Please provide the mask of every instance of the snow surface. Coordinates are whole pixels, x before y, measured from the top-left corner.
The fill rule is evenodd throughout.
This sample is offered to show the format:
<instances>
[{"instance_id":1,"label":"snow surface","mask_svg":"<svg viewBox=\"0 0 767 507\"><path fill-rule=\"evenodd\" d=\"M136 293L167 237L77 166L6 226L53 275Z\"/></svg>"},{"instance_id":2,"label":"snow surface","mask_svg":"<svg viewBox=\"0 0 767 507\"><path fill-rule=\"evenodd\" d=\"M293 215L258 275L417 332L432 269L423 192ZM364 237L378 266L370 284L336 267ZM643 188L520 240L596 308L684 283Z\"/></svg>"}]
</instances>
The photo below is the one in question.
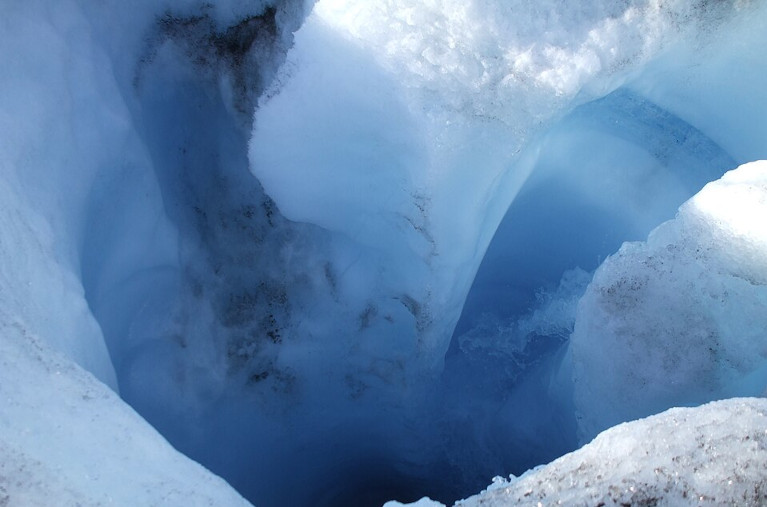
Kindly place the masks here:
<instances>
[{"instance_id":1,"label":"snow surface","mask_svg":"<svg viewBox=\"0 0 767 507\"><path fill-rule=\"evenodd\" d=\"M488 507L558 505L760 505L767 501L767 399L734 398L693 408L675 408L647 418L619 425L603 432L587 445L552 462L529 471L518 477L496 477L487 490L454 504L463 507L484 506ZM387 502L384 506L440 507L444 504L424 498L414 503Z\"/></svg>"},{"instance_id":2,"label":"snow surface","mask_svg":"<svg viewBox=\"0 0 767 507\"><path fill-rule=\"evenodd\" d=\"M178 452L109 388L64 356L56 352L18 315L9 315L3 307L0 311L2 322L0 326L0 399L2 403L0 414L0 504L9 506L80 505L153 505L232 506L249 504L225 482Z\"/></svg>"},{"instance_id":3,"label":"snow surface","mask_svg":"<svg viewBox=\"0 0 767 507\"><path fill-rule=\"evenodd\" d=\"M32 0L0 4L0 346L10 366L0 369L0 438L15 469L72 473L72 499L129 494L129 485L119 485L116 464L151 480L143 455L156 446L170 479L136 496L152 504L177 487L224 504L231 490L168 448L136 415L88 374L112 389L178 449L216 472L258 505L377 505L390 498L459 498L479 489L491 475L519 472L576 448L578 439L614 422L680 404L755 392L763 376L757 343L733 339L716 346L724 359L706 362L705 349L683 374L713 364L704 387L683 381L673 394L637 404L587 397L592 379L578 347L596 346L600 337L583 331L603 314L586 315L578 301L600 261L626 240L639 240L705 184L740 163L766 157L765 3L744 1L603 1L587 3L446 0L373 2L311 1ZM719 310L725 338L755 330L723 319L730 307L758 323L758 304L736 306L759 290L754 285ZM718 267L738 263L730 279L762 268L739 257L711 257ZM630 393L631 383L615 371L615 385ZM667 374L650 361L646 376ZM712 307L694 299L688 313ZM85 459L64 464L75 448ZM51 419L31 420L44 406ZM84 480L103 469L95 486Z\"/></svg>"},{"instance_id":4,"label":"snow surface","mask_svg":"<svg viewBox=\"0 0 767 507\"><path fill-rule=\"evenodd\" d=\"M694 408L676 408L648 418L619 425L604 432L581 449L509 481L499 481L485 492L455 504L466 507L556 504L578 505L761 505L767 500L767 401L763 399L735 398Z\"/></svg>"}]
</instances>

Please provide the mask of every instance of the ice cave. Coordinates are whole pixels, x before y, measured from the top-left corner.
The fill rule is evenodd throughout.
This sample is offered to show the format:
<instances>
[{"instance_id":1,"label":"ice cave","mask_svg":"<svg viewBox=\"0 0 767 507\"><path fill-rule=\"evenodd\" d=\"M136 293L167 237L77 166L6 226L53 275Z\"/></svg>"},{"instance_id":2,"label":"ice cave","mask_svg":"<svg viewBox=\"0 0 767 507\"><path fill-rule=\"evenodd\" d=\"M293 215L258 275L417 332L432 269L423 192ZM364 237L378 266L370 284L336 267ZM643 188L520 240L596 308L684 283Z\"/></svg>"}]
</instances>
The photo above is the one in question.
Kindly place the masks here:
<instances>
[{"instance_id":1,"label":"ice cave","mask_svg":"<svg viewBox=\"0 0 767 507\"><path fill-rule=\"evenodd\" d=\"M767 501L767 154L767 2L760 0L365 0L3 0L0 6L0 506L73 505L347 506L444 505L764 505Z\"/></svg>"}]
</instances>

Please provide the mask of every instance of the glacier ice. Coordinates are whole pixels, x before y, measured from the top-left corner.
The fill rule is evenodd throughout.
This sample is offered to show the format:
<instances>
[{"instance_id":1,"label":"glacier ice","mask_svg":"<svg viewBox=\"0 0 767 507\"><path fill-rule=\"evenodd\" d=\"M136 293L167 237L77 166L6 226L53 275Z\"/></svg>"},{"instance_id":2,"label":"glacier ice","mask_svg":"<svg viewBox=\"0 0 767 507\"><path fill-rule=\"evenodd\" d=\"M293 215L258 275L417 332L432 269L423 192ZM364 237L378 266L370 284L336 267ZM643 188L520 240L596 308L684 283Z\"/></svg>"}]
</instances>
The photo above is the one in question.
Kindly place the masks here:
<instances>
[{"instance_id":1,"label":"glacier ice","mask_svg":"<svg viewBox=\"0 0 767 507\"><path fill-rule=\"evenodd\" d=\"M767 404L764 399L736 398L693 408L676 408L648 418L619 425L602 433L585 447L512 480L501 480L479 495L457 502L456 506L533 506L552 503L571 505L759 505L767 501L765 459L765 449Z\"/></svg>"},{"instance_id":2,"label":"glacier ice","mask_svg":"<svg viewBox=\"0 0 767 507\"><path fill-rule=\"evenodd\" d=\"M146 1L33 0L0 5L0 132L0 343L13 367L0 369L0 388L10 401L0 409L1 445L46 466L61 466L38 446L42 432L59 441L76 425L76 438L56 453L86 448L95 458L77 463L91 474L109 452L135 465L141 461L120 439L112 449L100 423L122 425L148 448L158 447L174 477L156 495L196 482L220 503L241 501L231 491L175 454L121 403L69 360L111 387L179 450L219 474L258 505L376 505L390 498L413 500L427 494L445 501L465 496L497 474L518 473L563 454L608 425L677 405L759 392L764 381L756 328L726 319L733 312L760 323L758 285L737 292L712 277L702 291L675 300L695 331L717 326L718 336L736 337L716 345L716 360L699 355L678 373L674 390L633 392L631 382L614 369L616 389L597 399L593 365L632 358L617 351L633 342L591 331L621 318L589 307L599 287L637 270L659 233L645 247L628 246L602 263L625 240L640 240L704 185L744 162L767 157L765 152L764 5L758 2L655 1L570 3L489 0L367 3L343 1ZM743 246L705 259L737 284L762 269L740 257L758 246L713 238L714 243ZM62 414L61 423L24 433L35 403ZM685 209L720 210L722 202L705 200L737 172L699 194ZM632 317L650 327L665 312L650 301ZM726 290L730 299L719 309L703 296ZM648 379L667 370L635 361ZM53 360L64 384L45 383ZM672 261L687 263L688 241ZM117 486L104 481L89 499ZM605 353L602 340L615 341L615 354ZM110 401L90 404L85 390ZM700 276L713 274L710 264L700 265ZM695 367L707 369L698 386Z\"/></svg>"},{"instance_id":3,"label":"glacier ice","mask_svg":"<svg viewBox=\"0 0 767 507\"><path fill-rule=\"evenodd\" d=\"M694 408L674 408L660 414L616 426L599 434L597 438L580 449L516 477L497 477L487 489L476 495L456 502L454 506L471 507L535 506L551 504L582 505L761 505L767 498L766 486L765 453L767 403L764 399L734 398ZM393 501L383 507L445 507L442 503L423 498L417 502L406 504Z\"/></svg>"},{"instance_id":4,"label":"glacier ice","mask_svg":"<svg viewBox=\"0 0 767 507\"><path fill-rule=\"evenodd\" d=\"M626 243L600 266L580 302L570 343L580 432L585 440L617 423L651 414L670 406L690 405L724 397L763 395L766 386L767 344L764 339L767 272L767 190L767 162L754 162L727 173L720 179L707 185L681 207L676 217L653 230L646 242Z\"/></svg>"},{"instance_id":5,"label":"glacier ice","mask_svg":"<svg viewBox=\"0 0 767 507\"><path fill-rule=\"evenodd\" d=\"M3 400L0 421L0 503L11 506L40 506L55 503L63 505L162 505L210 505L245 506L250 504L221 479L179 453L110 389L76 364L68 357L51 348L42 335L20 315L10 315L3 311L0 327L0 396Z\"/></svg>"}]
</instances>

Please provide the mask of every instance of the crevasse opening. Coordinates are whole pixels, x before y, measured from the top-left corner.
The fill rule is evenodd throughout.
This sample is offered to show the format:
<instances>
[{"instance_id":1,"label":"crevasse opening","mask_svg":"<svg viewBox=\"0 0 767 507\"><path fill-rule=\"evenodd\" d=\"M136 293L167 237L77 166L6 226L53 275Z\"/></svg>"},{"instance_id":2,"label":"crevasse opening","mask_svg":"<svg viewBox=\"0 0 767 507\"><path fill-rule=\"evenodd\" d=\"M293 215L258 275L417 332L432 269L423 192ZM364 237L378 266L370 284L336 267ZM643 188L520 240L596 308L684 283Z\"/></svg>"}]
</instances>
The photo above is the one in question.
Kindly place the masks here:
<instances>
[{"instance_id":1,"label":"crevasse opening","mask_svg":"<svg viewBox=\"0 0 767 507\"><path fill-rule=\"evenodd\" d=\"M610 425L680 405L761 392L766 352L758 347L762 291L758 222L733 235L709 225L740 223L721 211L755 199L734 184L752 181L732 173L700 193L703 186L744 162L766 157L765 6L754 2L592 2L588 5L515 1L433 2L263 1L97 3L37 0L6 8L0 97L12 97L2 115L3 253L18 245L26 254L0 266L2 328L36 336L111 386L177 449L219 475L255 505L380 505L387 500L412 501L426 495L447 503L479 491L495 475L517 474L573 450ZM730 314L753 326L727 321Z\"/></svg>"},{"instance_id":2,"label":"crevasse opening","mask_svg":"<svg viewBox=\"0 0 767 507\"><path fill-rule=\"evenodd\" d=\"M221 30L208 15L159 18L154 45L134 76L137 127L151 159L164 209L178 236L174 266L131 278L115 295L142 305L131 314L108 298L90 302L111 346L122 395L179 449L209 467L257 504L377 505L388 499L413 500L425 495L448 502L479 490L492 475L521 472L576 448L579 437L568 351L578 301L596 267L624 241L642 239L697 190L738 164L729 151L645 89L664 70L662 58L611 93L551 106L535 87L516 92L528 94L525 109L492 110L492 102L441 103L467 83L444 83L431 74L399 75L375 55L377 40L361 44L333 26L336 6L329 5L309 16L285 65L256 108L251 140L248 114L265 82L238 68L274 60L275 12ZM573 83L544 69L538 77L566 98ZM426 51L420 55L437 68L443 61ZM447 278L444 273L468 259L467 266ZM477 198L488 191L489 205L477 206ZM237 47L228 40L246 36L252 38ZM425 104L425 116L413 112L415 104ZM510 202L502 220L498 202ZM465 18L446 18L459 29ZM475 277L469 266L482 259ZM447 198L464 204L446 208ZM289 486L298 474L302 488Z\"/></svg>"},{"instance_id":3,"label":"crevasse opening","mask_svg":"<svg viewBox=\"0 0 767 507\"><path fill-rule=\"evenodd\" d=\"M642 241L656 225L673 218L679 205L736 164L723 149L697 129L625 87L597 100L580 106L554 126L541 142L540 153L530 177L521 189L500 224L478 270L448 350L443 380L451 411L468 411L481 419L486 456L477 462L492 463L495 455L500 467L516 475L575 449L578 445L575 411L571 398L572 380L558 369L567 367L566 355L575 323L578 304L597 267L625 241ZM475 439L455 436L456 440L477 448ZM492 473L489 465L475 480Z\"/></svg>"}]
</instances>

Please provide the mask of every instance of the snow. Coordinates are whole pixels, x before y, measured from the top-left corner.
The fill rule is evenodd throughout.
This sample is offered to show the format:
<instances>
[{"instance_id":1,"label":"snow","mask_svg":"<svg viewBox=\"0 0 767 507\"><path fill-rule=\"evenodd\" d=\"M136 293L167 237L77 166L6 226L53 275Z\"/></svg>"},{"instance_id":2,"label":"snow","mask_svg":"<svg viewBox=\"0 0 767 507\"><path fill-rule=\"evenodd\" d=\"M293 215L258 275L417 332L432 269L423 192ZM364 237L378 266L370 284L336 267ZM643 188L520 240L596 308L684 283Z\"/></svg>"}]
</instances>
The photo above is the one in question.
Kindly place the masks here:
<instances>
[{"instance_id":1,"label":"snow","mask_svg":"<svg viewBox=\"0 0 767 507\"><path fill-rule=\"evenodd\" d=\"M499 484L478 495L456 503L462 507L483 506L531 506L552 504L577 505L622 504L641 505L757 505L767 500L766 483L767 402L763 399L736 398L693 408L675 408L645 419L619 425L604 432L584 447L551 463Z\"/></svg>"},{"instance_id":2,"label":"snow","mask_svg":"<svg viewBox=\"0 0 767 507\"><path fill-rule=\"evenodd\" d=\"M518 477L496 477L487 489L476 495L456 502L455 507L485 507L560 505L757 505L767 500L767 450L767 400L754 398L734 398L693 408L674 408L657 415L619 425L605 431L583 447L552 462L528 471ZM383 507L438 507L444 504L424 498L414 503L389 502Z\"/></svg>"},{"instance_id":3,"label":"snow","mask_svg":"<svg viewBox=\"0 0 767 507\"><path fill-rule=\"evenodd\" d=\"M223 481L176 451L147 423L106 386L66 357L50 348L19 315L9 315L4 307L0 312L2 318L0 348L0 395L3 405L0 417L0 501L5 505L49 505L52 499L62 505L229 505L250 505Z\"/></svg>"},{"instance_id":4,"label":"snow","mask_svg":"<svg viewBox=\"0 0 767 507\"><path fill-rule=\"evenodd\" d=\"M407 505L413 507L444 507L444 504L439 503L432 500L427 497L424 497L416 502L405 504L395 501L390 501L384 504L384 507L399 507Z\"/></svg>"}]
</instances>

